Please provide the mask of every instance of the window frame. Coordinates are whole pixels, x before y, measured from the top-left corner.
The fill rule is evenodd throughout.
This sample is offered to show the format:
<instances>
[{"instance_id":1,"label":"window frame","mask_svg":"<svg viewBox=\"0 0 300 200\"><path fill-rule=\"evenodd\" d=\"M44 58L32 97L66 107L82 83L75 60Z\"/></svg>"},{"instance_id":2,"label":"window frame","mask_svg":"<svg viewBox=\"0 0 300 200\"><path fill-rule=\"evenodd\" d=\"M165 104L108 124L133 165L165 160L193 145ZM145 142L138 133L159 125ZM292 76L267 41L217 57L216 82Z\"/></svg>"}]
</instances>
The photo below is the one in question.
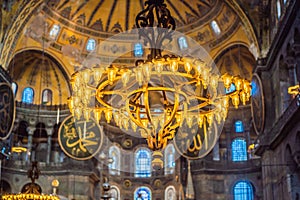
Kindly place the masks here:
<instances>
[{"instance_id":1,"label":"window frame","mask_svg":"<svg viewBox=\"0 0 300 200\"><path fill-rule=\"evenodd\" d=\"M216 20L212 20L210 23L210 25L215 35L217 35L217 36L221 34L222 32L220 27Z\"/></svg>"},{"instance_id":2,"label":"window frame","mask_svg":"<svg viewBox=\"0 0 300 200\"><path fill-rule=\"evenodd\" d=\"M97 45L97 41L95 39L91 38L89 38L86 44L86 49L85 47L86 51L91 52L95 50Z\"/></svg>"},{"instance_id":3,"label":"window frame","mask_svg":"<svg viewBox=\"0 0 300 200\"><path fill-rule=\"evenodd\" d=\"M152 172L152 168L151 164L152 158L150 150L149 150L145 148L139 148L135 153L135 177L140 177L142 178L151 177ZM143 158L144 157L140 158L139 157L140 152L145 153L146 153L147 157ZM144 159L140 161L138 159ZM138 166L138 162L142 162L139 164ZM144 160L147 159L146 161Z\"/></svg>"},{"instance_id":4,"label":"window frame","mask_svg":"<svg viewBox=\"0 0 300 200\"><path fill-rule=\"evenodd\" d=\"M180 50L185 50L189 48L189 46L187 40L185 36L180 36L179 38L178 36L177 43Z\"/></svg>"},{"instance_id":5,"label":"window frame","mask_svg":"<svg viewBox=\"0 0 300 200\"><path fill-rule=\"evenodd\" d=\"M247 147L247 143L245 138L241 137L236 137L238 138L233 139L231 143L231 160L234 162L243 162L248 160ZM238 146L240 145L236 145L236 141L237 143L238 141L243 142L242 145L242 149ZM236 149L239 148L241 149ZM235 155L236 154L238 155Z\"/></svg>"},{"instance_id":6,"label":"window frame","mask_svg":"<svg viewBox=\"0 0 300 200\"><path fill-rule=\"evenodd\" d=\"M53 25L50 30L49 33L49 37L54 40L56 40L58 36L61 29L61 27L57 24L53 24Z\"/></svg>"},{"instance_id":7,"label":"window frame","mask_svg":"<svg viewBox=\"0 0 300 200\"><path fill-rule=\"evenodd\" d=\"M109 174L114 175L120 175L120 166L121 162L120 164L121 159L119 158L121 158L120 151L119 147L118 147L114 145L109 148L109 158L112 158L113 159L112 163L109 163L108 166L109 170ZM116 156L113 156L112 153L116 153Z\"/></svg>"},{"instance_id":8,"label":"window frame","mask_svg":"<svg viewBox=\"0 0 300 200\"><path fill-rule=\"evenodd\" d=\"M33 88L29 87L25 87L22 93L22 102L24 103L33 104L34 100L34 92ZM31 97L26 96L29 95L24 93L28 91L32 92L31 93L31 95L30 93ZM27 99L30 98L32 99L29 101L25 99Z\"/></svg>"},{"instance_id":9,"label":"window frame","mask_svg":"<svg viewBox=\"0 0 300 200\"><path fill-rule=\"evenodd\" d=\"M236 182L233 187L233 196L234 200L239 200L241 196L239 195L242 195L243 199L248 200L253 200L254 198L254 188L252 184L252 183L247 180L240 180ZM236 194L236 190L243 190L241 191L245 193L240 193ZM242 188L240 185L240 188L235 188L240 184L244 184L244 185ZM245 190L246 192L246 193L244 192ZM246 198L246 199L244 198L245 196ZM240 196L237 196L238 195Z\"/></svg>"},{"instance_id":10,"label":"window frame","mask_svg":"<svg viewBox=\"0 0 300 200\"><path fill-rule=\"evenodd\" d=\"M134 200L141 200L139 199L146 200L151 200L152 198L152 192L150 188L146 186L141 186L137 188L136 189L134 192ZM140 194L136 192L140 192L138 191L147 191L145 192L149 194L148 195L147 199L144 199L143 195L142 198L138 198L138 194Z\"/></svg>"},{"instance_id":11,"label":"window frame","mask_svg":"<svg viewBox=\"0 0 300 200\"><path fill-rule=\"evenodd\" d=\"M238 133L243 133L244 131L244 125L242 120L239 120L235 121L234 125L235 129L235 132Z\"/></svg>"},{"instance_id":12,"label":"window frame","mask_svg":"<svg viewBox=\"0 0 300 200\"><path fill-rule=\"evenodd\" d=\"M143 57L144 53L144 51L143 46L141 42L137 42L136 44L135 42L133 49L133 53L134 57L140 58ZM139 49L135 49L137 48L138 45L139 47ZM140 51L140 53L137 53L137 51Z\"/></svg>"}]
</instances>

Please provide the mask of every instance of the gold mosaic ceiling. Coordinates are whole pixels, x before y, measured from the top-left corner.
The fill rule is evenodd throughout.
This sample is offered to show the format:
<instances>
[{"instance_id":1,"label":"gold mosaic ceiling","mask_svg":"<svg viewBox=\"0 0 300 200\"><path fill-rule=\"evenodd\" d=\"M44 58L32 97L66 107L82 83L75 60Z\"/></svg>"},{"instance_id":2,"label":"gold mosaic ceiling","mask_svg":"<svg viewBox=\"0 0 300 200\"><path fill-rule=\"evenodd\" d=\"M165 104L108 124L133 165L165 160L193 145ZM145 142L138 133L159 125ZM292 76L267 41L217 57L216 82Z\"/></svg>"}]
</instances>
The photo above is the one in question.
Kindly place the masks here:
<instances>
[{"instance_id":1,"label":"gold mosaic ceiling","mask_svg":"<svg viewBox=\"0 0 300 200\"><path fill-rule=\"evenodd\" d=\"M122 32L134 28L135 17L140 11L144 9L144 0L75 0L53 1L48 1L48 5L54 12L62 17L95 30L109 32ZM166 0L165 2L172 15L175 19L178 27L192 23L204 17L209 12L210 12L217 2L217 0L175 0L177 1Z\"/></svg>"},{"instance_id":2,"label":"gold mosaic ceiling","mask_svg":"<svg viewBox=\"0 0 300 200\"><path fill-rule=\"evenodd\" d=\"M34 89L34 93L33 104L41 104L42 100L42 91L49 89L53 92L52 96L53 98L52 102L48 102L47 105L56 105L63 104L70 95L69 91L70 91L69 87L68 78L65 72L59 64L55 62L53 58L49 57L46 53L34 50L26 51L20 53L15 56L8 69L8 71L13 81L17 83L18 87L17 89L16 100L18 101L22 101L22 92L24 88L29 87Z\"/></svg>"}]
</instances>

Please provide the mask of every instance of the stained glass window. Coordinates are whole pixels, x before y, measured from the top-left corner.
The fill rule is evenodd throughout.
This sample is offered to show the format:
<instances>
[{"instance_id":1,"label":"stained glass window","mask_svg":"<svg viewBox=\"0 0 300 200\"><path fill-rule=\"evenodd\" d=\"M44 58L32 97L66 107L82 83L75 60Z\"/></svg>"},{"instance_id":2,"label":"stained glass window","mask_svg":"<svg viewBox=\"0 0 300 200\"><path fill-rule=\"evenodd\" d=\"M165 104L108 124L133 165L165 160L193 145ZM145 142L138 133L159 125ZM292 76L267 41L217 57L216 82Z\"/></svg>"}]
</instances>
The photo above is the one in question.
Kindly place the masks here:
<instances>
[{"instance_id":1,"label":"stained glass window","mask_svg":"<svg viewBox=\"0 0 300 200\"><path fill-rule=\"evenodd\" d=\"M253 200L254 198L253 192L253 188L251 184L247 181L240 181L236 183L234 187L234 200Z\"/></svg>"},{"instance_id":2,"label":"stained glass window","mask_svg":"<svg viewBox=\"0 0 300 200\"><path fill-rule=\"evenodd\" d=\"M92 39L89 39L87 43L86 48L87 51L91 51L95 50L96 46L96 40Z\"/></svg>"},{"instance_id":3,"label":"stained glass window","mask_svg":"<svg viewBox=\"0 0 300 200\"><path fill-rule=\"evenodd\" d=\"M33 103L34 93L33 89L29 87L25 88L23 91L22 98L22 102L27 103Z\"/></svg>"},{"instance_id":4,"label":"stained glass window","mask_svg":"<svg viewBox=\"0 0 300 200\"><path fill-rule=\"evenodd\" d=\"M137 188L135 191L134 196L134 200L151 200L151 190L147 187L142 186L142 187Z\"/></svg>"},{"instance_id":5,"label":"stained glass window","mask_svg":"<svg viewBox=\"0 0 300 200\"><path fill-rule=\"evenodd\" d=\"M58 34L60 30L60 26L55 24L54 24L51 29L49 33L50 38L54 39L55 40L56 39Z\"/></svg>"},{"instance_id":6,"label":"stained glass window","mask_svg":"<svg viewBox=\"0 0 300 200\"><path fill-rule=\"evenodd\" d=\"M245 139L241 138L236 138L238 139L234 139L232 143L232 161L238 162L241 161L246 161L247 159L247 152L246 143Z\"/></svg>"},{"instance_id":7,"label":"stained glass window","mask_svg":"<svg viewBox=\"0 0 300 200\"><path fill-rule=\"evenodd\" d=\"M235 124L235 131L236 133L240 133L244 132L243 122L239 120L240 121L236 121Z\"/></svg>"},{"instance_id":8,"label":"stained glass window","mask_svg":"<svg viewBox=\"0 0 300 200\"><path fill-rule=\"evenodd\" d=\"M136 153L136 157L135 162L136 160L135 176L138 177L150 177L151 175L151 155L149 150L145 149L139 149Z\"/></svg>"},{"instance_id":9,"label":"stained glass window","mask_svg":"<svg viewBox=\"0 0 300 200\"><path fill-rule=\"evenodd\" d=\"M144 52L143 51L143 47L141 43L136 43L134 46L134 56L137 57L142 57Z\"/></svg>"}]
</instances>

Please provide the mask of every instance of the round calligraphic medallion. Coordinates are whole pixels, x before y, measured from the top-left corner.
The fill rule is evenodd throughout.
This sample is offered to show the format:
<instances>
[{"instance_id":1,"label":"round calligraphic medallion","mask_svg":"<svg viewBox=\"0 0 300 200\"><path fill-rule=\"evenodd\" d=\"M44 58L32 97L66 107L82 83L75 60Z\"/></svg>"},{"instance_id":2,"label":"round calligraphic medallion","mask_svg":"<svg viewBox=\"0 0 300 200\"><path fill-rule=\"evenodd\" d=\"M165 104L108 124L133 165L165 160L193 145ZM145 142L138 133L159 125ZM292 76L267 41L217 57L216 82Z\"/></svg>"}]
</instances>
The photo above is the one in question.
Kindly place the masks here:
<instances>
[{"instance_id":1,"label":"round calligraphic medallion","mask_svg":"<svg viewBox=\"0 0 300 200\"><path fill-rule=\"evenodd\" d=\"M68 116L62 123L59 129L58 138L59 144L63 151L70 157L77 160L86 160L91 158L98 153L102 145L103 139L103 132L100 126L95 120L91 119L89 121L81 120L77 120L72 116Z\"/></svg>"},{"instance_id":2,"label":"round calligraphic medallion","mask_svg":"<svg viewBox=\"0 0 300 200\"><path fill-rule=\"evenodd\" d=\"M264 126L265 117L264 98L262 85L260 77L256 74L253 74L253 76L251 84L252 87L251 92L252 96L251 105L251 110L253 121L253 125L256 133L259 134L263 132Z\"/></svg>"},{"instance_id":3,"label":"round calligraphic medallion","mask_svg":"<svg viewBox=\"0 0 300 200\"><path fill-rule=\"evenodd\" d=\"M182 156L187 158L190 159L197 159L202 158L208 154L214 147L221 131L218 130L219 127L216 122L213 122L210 126L206 128L206 131L203 127L201 128L196 127L192 128L180 129L179 130L174 138L174 145L176 149ZM186 131L181 131L184 130Z\"/></svg>"},{"instance_id":4,"label":"round calligraphic medallion","mask_svg":"<svg viewBox=\"0 0 300 200\"><path fill-rule=\"evenodd\" d=\"M14 95L10 85L6 83L0 83L0 138L3 140L7 138L10 134L13 126L15 115L15 104Z\"/></svg>"}]
</instances>

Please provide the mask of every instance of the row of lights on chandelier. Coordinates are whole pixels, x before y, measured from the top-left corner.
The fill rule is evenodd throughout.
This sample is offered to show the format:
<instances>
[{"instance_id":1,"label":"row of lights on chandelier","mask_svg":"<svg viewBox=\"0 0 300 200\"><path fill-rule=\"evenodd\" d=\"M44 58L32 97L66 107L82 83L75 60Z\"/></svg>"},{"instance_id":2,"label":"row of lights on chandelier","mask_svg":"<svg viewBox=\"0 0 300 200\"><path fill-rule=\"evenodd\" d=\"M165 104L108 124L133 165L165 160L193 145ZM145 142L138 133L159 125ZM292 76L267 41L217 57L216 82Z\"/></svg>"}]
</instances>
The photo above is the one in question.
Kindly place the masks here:
<instances>
[{"instance_id":1,"label":"row of lights on chandelier","mask_svg":"<svg viewBox=\"0 0 300 200\"><path fill-rule=\"evenodd\" d=\"M127 118L128 117L121 114L125 112L117 112L120 111L126 111L124 110L115 110L111 107L105 104L101 107L91 108L91 98L96 91L96 98L103 104L101 93L97 91L97 87L90 87L104 80L111 86L117 79L117 81L121 80L124 88L128 84L131 78L135 76L135 81L141 86L148 83L152 75L160 76L165 75L178 75L199 82L195 84L202 84L205 89L209 86L210 89L215 92L217 89L219 82L222 81L226 89L229 89L233 83L236 91L228 95L224 95L215 101L219 103L214 105L220 109L221 116L215 113L215 116L218 122L225 119L227 115L227 109L229 105L229 99L230 97L235 108L239 107L240 101L245 105L248 100L249 102L251 86L250 82L239 77L235 77L228 74L220 76L211 72L211 68L205 64L202 60L190 58L183 58L172 56L171 57L154 59L152 61L138 62L136 67L132 69L128 68L118 68L112 65L107 67L101 66L97 66L93 68L86 68L77 72L72 75L71 83L73 91L73 95L69 98L68 102L70 110L74 116L79 120L82 116L85 120L89 120L93 111L94 117L98 122L101 118L102 111L104 112L106 120L109 124L113 116L118 125L119 123L120 115ZM213 116L210 114L199 115L200 126L203 117L207 117L207 121L211 121ZM127 130L129 125L128 120L121 119L123 125ZM192 124L193 114L186 118L187 124ZM182 116L177 114L177 120L182 121ZM136 123L131 123L132 128L136 129ZM107 76L107 80L103 79L103 75Z\"/></svg>"}]
</instances>

